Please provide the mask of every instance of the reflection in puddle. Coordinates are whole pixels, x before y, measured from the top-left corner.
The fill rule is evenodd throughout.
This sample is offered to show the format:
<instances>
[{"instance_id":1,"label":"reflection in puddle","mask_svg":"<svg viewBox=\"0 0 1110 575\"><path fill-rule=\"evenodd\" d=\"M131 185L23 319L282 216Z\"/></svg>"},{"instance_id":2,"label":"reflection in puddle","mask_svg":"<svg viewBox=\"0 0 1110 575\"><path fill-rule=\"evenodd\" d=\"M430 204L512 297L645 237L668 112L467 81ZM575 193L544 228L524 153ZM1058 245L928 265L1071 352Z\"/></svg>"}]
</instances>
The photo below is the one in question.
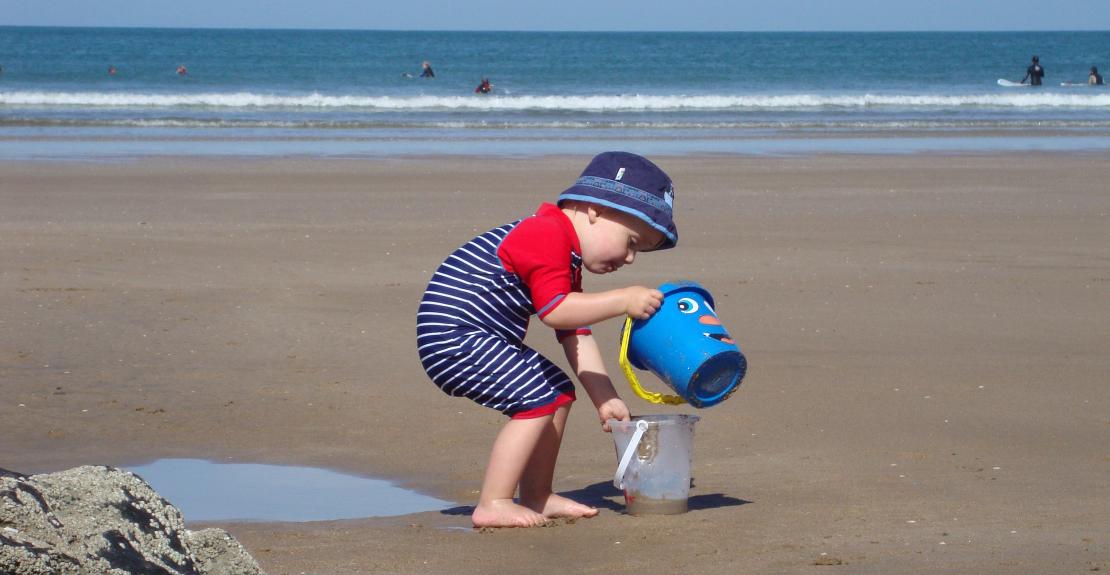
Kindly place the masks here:
<instances>
[{"instance_id":1,"label":"reflection in puddle","mask_svg":"<svg viewBox=\"0 0 1110 575\"><path fill-rule=\"evenodd\" d=\"M318 468L256 464L223 464L197 459L162 459L149 464L127 468L151 484L159 494L177 507L188 521L244 520L253 521L312 521L391 516L443 509L455 504L397 487L385 480L369 479Z\"/></svg>"}]
</instances>

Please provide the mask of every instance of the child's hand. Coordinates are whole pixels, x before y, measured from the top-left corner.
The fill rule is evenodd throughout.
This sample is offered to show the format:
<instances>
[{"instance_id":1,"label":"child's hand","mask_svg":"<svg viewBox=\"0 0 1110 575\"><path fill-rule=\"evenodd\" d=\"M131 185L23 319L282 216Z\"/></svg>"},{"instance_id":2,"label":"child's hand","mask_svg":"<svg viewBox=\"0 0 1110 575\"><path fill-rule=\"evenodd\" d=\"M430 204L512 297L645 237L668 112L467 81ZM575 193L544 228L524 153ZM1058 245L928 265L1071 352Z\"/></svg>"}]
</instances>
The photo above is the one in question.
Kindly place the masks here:
<instances>
[{"instance_id":1,"label":"child's hand","mask_svg":"<svg viewBox=\"0 0 1110 575\"><path fill-rule=\"evenodd\" d=\"M652 316L662 305L663 295L659 290L640 286L631 286L625 289L626 313L634 319L646 319Z\"/></svg>"},{"instance_id":2,"label":"child's hand","mask_svg":"<svg viewBox=\"0 0 1110 575\"><path fill-rule=\"evenodd\" d=\"M598 413L604 432L611 432L611 427L608 422L609 419L614 419L620 421L629 421L631 416L626 404L620 398L614 397L601 404L598 408Z\"/></svg>"}]
</instances>

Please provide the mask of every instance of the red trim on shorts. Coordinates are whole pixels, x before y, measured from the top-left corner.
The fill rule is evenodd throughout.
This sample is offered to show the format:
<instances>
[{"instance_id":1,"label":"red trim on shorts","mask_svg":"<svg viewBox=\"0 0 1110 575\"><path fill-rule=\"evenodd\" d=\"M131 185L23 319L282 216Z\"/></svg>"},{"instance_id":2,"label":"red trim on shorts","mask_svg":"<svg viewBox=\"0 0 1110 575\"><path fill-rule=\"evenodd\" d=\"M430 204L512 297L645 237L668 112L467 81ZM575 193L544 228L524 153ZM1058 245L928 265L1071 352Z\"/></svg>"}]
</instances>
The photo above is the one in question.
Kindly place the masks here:
<instances>
[{"instance_id":1,"label":"red trim on shorts","mask_svg":"<svg viewBox=\"0 0 1110 575\"><path fill-rule=\"evenodd\" d=\"M576 400L575 392L571 391L570 393L560 393L554 401L539 407L517 413L511 416L511 419L529 419L541 417L553 414L559 407L569 404Z\"/></svg>"}]
</instances>

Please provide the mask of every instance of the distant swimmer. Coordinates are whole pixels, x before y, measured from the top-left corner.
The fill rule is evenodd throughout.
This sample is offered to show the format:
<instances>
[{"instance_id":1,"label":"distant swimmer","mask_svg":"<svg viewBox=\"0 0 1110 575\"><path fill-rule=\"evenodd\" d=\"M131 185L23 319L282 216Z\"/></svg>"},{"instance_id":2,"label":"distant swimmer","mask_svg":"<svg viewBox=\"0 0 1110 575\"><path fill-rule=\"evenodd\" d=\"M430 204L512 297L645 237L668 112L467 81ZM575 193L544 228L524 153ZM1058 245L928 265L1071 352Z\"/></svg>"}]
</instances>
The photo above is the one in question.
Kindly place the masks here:
<instances>
[{"instance_id":1,"label":"distant swimmer","mask_svg":"<svg viewBox=\"0 0 1110 575\"><path fill-rule=\"evenodd\" d=\"M434 78L435 74L433 70L428 61L423 61L422 66L422 72L420 75L421 78Z\"/></svg>"},{"instance_id":2,"label":"distant swimmer","mask_svg":"<svg viewBox=\"0 0 1110 575\"><path fill-rule=\"evenodd\" d=\"M176 70L178 75L183 76L187 74L187 70L185 66L183 65L179 65Z\"/></svg>"},{"instance_id":3,"label":"distant swimmer","mask_svg":"<svg viewBox=\"0 0 1110 575\"><path fill-rule=\"evenodd\" d=\"M1088 85L1104 85L1103 78L1099 73L1097 67L1093 66L1090 69L1088 80Z\"/></svg>"},{"instance_id":4,"label":"distant swimmer","mask_svg":"<svg viewBox=\"0 0 1110 575\"><path fill-rule=\"evenodd\" d=\"M493 87L488 78L482 78L480 84L475 88L474 92L481 94L488 94L492 91Z\"/></svg>"},{"instance_id":5,"label":"distant swimmer","mask_svg":"<svg viewBox=\"0 0 1110 575\"><path fill-rule=\"evenodd\" d=\"M116 75L117 71L116 67L114 65L110 65L107 70L108 74L113 76Z\"/></svg>"},{"instance_id":6,"label":"distant swimmer","mask_svg":"<svg viewBox=\"0 0 1110 575\"><path fill-rule=\"evenodd\" d=\"M1023 85L1028 78L1031 86L1038 86L1042 85L1042 79L1045 74L1044 68L1040 66L1038 56L1034 55L1032 58L1031 65L1027 68L1027 72L1020 82Z\"/></svg>"}]
</instances>

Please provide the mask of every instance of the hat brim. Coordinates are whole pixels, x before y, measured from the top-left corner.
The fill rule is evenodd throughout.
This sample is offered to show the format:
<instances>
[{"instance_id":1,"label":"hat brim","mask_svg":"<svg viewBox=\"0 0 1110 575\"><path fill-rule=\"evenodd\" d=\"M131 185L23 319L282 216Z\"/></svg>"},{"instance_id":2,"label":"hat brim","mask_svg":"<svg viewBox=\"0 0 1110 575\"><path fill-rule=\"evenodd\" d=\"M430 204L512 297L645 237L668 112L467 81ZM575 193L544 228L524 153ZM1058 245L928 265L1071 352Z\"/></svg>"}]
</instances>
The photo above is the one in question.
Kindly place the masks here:
<instances>
[{"instance_id":1,"label":"hat brim","mask_svg":"<svg viewBox=\"0 0 1110 575\"><path fill-rule=\"evenodd\" d=\"M609 192L591 186L574 185L563 192L558 198L557 202L560 206L566 200L580 201L595 204L617 210L635 217L662 234L663 240L659 245L643 251L656 251L673 248L677 243L677 231L673 223L673 219L669 214L655 213L648 213L658 211L648 205L644 210L636 209L619 202L626 199ZM661 225L657 220L665 220L668 225Z\"/></svg>"}]
</instances>

